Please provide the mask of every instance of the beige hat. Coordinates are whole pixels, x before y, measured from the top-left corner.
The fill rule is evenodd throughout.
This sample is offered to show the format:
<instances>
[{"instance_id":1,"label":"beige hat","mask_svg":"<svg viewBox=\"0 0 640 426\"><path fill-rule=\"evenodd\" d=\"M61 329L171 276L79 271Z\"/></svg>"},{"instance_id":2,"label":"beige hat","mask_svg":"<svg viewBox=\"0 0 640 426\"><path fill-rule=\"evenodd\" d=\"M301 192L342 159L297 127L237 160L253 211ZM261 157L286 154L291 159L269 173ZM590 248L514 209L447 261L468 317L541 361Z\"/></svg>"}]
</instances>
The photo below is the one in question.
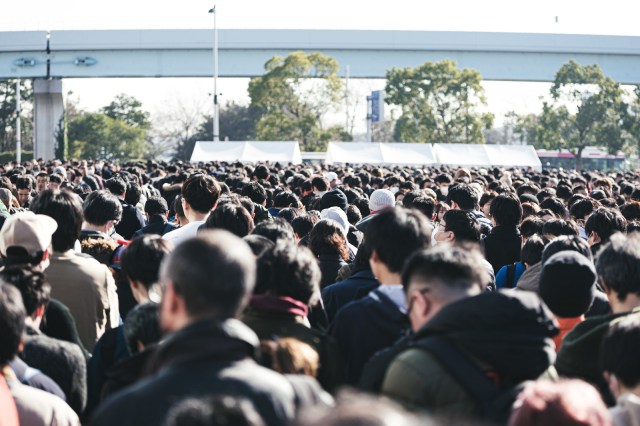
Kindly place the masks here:
<instances>
[{"instance_id":1,"label":"beige hat","mask_svg":"<svg viewBox=\"0 0 640 426\"><path fill-rule=\"evenodd\" d=\"M57 224L55 220L48 216L39 214L37 215L32 212L19 212L7 218L0 232L0 254L6 256L8 247L18 246L23 248L31 255L45 251L51 244L52 236L57 228Z\"/></svg>"}]
</instances>

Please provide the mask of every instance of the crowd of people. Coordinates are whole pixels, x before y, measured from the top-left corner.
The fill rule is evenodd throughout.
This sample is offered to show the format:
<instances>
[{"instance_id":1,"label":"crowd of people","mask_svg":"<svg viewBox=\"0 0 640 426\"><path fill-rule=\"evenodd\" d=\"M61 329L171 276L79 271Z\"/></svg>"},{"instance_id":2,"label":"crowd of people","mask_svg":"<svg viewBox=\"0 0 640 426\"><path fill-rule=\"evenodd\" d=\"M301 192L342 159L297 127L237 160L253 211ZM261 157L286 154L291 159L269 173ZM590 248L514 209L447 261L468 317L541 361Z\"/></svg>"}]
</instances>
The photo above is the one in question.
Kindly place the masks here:
<instances>
[{"instance_id":1,"label":"crowd of people","mask_svg":"<svg viewBox=\"0 0 640 426\"><path fill-rule=\"evenodd\" d=\"M640 425L640 174L631 172L400 167L158 162L115 164L98 161L37 161L0 167L0 425L330 425L505 424L514 425Z\"/></svg>"}]
</instances>

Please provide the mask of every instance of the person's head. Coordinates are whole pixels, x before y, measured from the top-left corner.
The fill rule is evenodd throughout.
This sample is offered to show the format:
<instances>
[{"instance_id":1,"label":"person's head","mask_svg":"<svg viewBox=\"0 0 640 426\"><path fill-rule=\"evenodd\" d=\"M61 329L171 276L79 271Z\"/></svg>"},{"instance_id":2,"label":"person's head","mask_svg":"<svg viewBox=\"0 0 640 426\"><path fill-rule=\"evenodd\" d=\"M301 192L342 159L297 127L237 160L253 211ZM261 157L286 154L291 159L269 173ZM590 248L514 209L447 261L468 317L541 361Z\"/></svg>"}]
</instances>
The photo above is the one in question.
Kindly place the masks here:
<instances>
[{"instance_id":1,"label":"person's head","mask_svg":"<svg viewBox=\"0 0 640 426\"><path fill-rule=\"evenodd\" d=\"M0 368L2 368L10 362L18 352L25 326L25 322L26 314L23 302L19 290L12 285L5 282L0 278Z\"/></svg>"},{"instance_id":2,"label":"person's head","mask_svg":"<svg viewBox=\"0 0 640 426\"><path fill-rule=\"evenodd\" d=\"M542 254L546 245L550 242L547 238L534 234L526 240L521 250L521 260L527 267L536 264L542 260Z\"/></svg>"},{"instance_id":3,"label":"person's head","mask_svg":"<svg viewBox=\"0 0 640 426\"><path fill-rule=\"evenodd\" d=\"M272 249L275 245L275 243L269 239L263 236L259 235L252 234L247 236L243 237L243 241L249 246L251 250L257 258L267 251Z\"/></svg>"},{"instance_id":4,"label":"person's head","mask_svg":"<svg viewBox=\"0 0 640 426\"><path fill-rule=\"evenodd\" d=\"M57 224L51 217L44 215L37 215L31 212L19 212L7 218L0 233L0 254L4 261L5 266L14 265L30 265L42 270L46 268L51 252L52 235L56 232Z\"/></svg>"},{"instance_id":5,"label":"person's head","mask_svg":"<svg viewBox=\"0 0 640 426\"><path fill-rule=\"evenodd\" d=\"M307 305L314 305L319 297L321 274L317 261L311 251L305 247L299 246L292 242L284 241L277 243L274 248L265 252L258 258L257 269L257 278L254 293L259 294L268 294L280 297L288 297Z\"/></svg>"},{"instance_id":6,"label":"person's head","mask_svg":"<svg viewBox=\"0 0 640 426\"><path fill-rule=\"evenodd\" d=\"M166 216L169 210L166 200L164 198L155 196L157 197L149 197L145 203L144 210L148 218L153 216L158 215Z\"/></svg>"},{"instance_id":7,"label":"person's head","mask_svg":"<svg viewBox=\"0 0 640 426\"><path fill-rule=\"evenodd\" d=\"M244 397L225 395L214 395L216 396L196 397L190 397L178 402L169 411L164 426L209 426L213 425L220 426L265 426L265 423L258 413L252 402Z\"/></svg>"},{"instance_id":8,"label":"person's head","mask_svg":"<svg viewBox=\"0 0 640 426\"><path fill-rule=\"evenodd\" d=\"M319 220L317 216L306 213L297 217L291 222L295 235L298 240L303 238L308 235L313 227Z\"/></svg>"},{"instance_id":9,"label":"person's head","mask_svg":"<svg viewBox=\"0 0 640 426\"><path fill-rule=\"evenodd\" d=\"M540 203L540 207L542 210L547 209L551 211L559 218L566 219L566 209L564 203L559 198L553 197L549 197Z\"/></svg>"},{"instance_id":10,"label":"person's head","mask_svg":"<svg viewBox=\"0 0 640 426\"><path fill-rule=\"evenodd\" d=\"M425 217L431 220L434 214L436 202L433 198L420 196L422 197L417 197L413 199L412 203L410 208L420 211Z\"/></svg>"},{"instance_id":11,"label":"person's head","mask_svg":"<svg viewBox=\"0 0 640 426\"><path fill-rule=\"evenodd\" d=\"M73 248L80 234L83 221L83 213L81 200L77 195L67 191L46 190L37 195L30 204L30 208L34 213L46 215L52 218L56 221L58 226L52 237L52 247L55 252L64 252Z\"/></svg>"},{"instance_id":12,"label":"person's head","mask_svg":"<svg viewBox=\"0 0 640 426\"><path fill-rule=\"evenodd\" d=\"M142 303L151 300L155 302L159 302L159 289L152 290L153 286L159 282L159 272L160 266L164 258L171 252L173 248L171 243L157 235L145 235L134 239L126 248L123 252L120 260L121 272L128 279L134 298L138 303Z\"/></svg>"},{"instance_id":13,"label":"person's head","mask_svg":"<svg viewBox=\"0 0 640 426\"><path fill-rule=\"evenodd\" d=\"M356 225L361 219L362 221L362 215L360 211L355 205L351 204L347 207L347 210L346 212L348 221L350 225Z\"/></svg>"},{"instance_id":14,"label":"person's head","mask_svg":"<svg viewBox=\"0 0 640 426\"><path fill-rule=\"evenodd\" d=\"M204 225L204 229L224 229L241 238L250 234L254 227L253 219L247 210L243 206L229 202L218 206L208 217Z\"/></svg>"},{"instance_id":15,"label":"person's head","mask_svg":"<svg viewBox=\"0 0 640 426\"><path fill-rule=\"evenodd\" d=\"M122 205L115 195L107 191L101 190L90 193L85 200L83 204L84 221L90 226L105 228L105 233L110 234L109 229L112 229L122 219Z\"/></svg>"},{"instance_id":16,"label":"person's head","mask_svg":"<svg viewBox=\"0 0 640 426\"><path fill-rule=\"evenodd\" d=\"M585 198L577 201L572 205L570 209L570 213L571 217L577 221L581 221L582 225L584 222L589 215L592 214L596 207L596 202L591 199Z\"/></svg>"},{"instance_id":17,"label":"person's head","mask_svg":"<svg viewBox=\"0 0 640 426\"><path fill-rule=\"evenodd\" d=\"M197 237L182 242L162 263L159 282L164 286L160 314L162 329L167 332L173 332L199 319L212 318L223 319L236 317L244 307L254 287L256 275L256 262L253 254L245 242L227 231L214 230L199 233Z\"/></svg>"},{"instance_id":18,"label":"person's head","mask_svg":"<svg viewBox=\"0 0 640 426\"><path fill-rule=\"evenodd\" d=\"M604 246L600 252L596 263L596 267L600 281L612 303L612 308L619 303L625 303L629 294L640 298L640 235L634 234L627 236L618 232L618 234L612 235L608 243Z\"/></svg>"},{"instance_id":19,"label":"person's head","mask_svg":"<svg viewBox=\"0 0 640 426\"><path fill-rule=\"evenodd\" d=\"M46 189L49 182L49 175L45 172L41 172L36 175L36 189L39 193L40 192Z\"/></svg>"},{"instance_id":20,"label":"person's head","mask_svg":"<svg viewBox=\"0 0 640 426\"><path fill-rule=\"evenodd\" d=\"M595 287L597 276L593 262L581 254L574 251L562 251L552 256L544 263L540 277L539 286L540 296L554 314L560 318L576 318L585 314L592 305L595 295Z\"/></svg>"},{"instance_id":21,"label":"person's head","mask_svg":"<svg viewBox=\"0 0 640 426\"><path fill-rule=\"evenodd\" d=\"M563 235L574 235L578 236L579 232L575 224L571 221L566 221L562 219L552 219L544 223L542 231L543 235L550 239Z\"/></svg>"},{"instance_id":22,"label":"person's head","mask_svg":"<svg viewBox=\"0 0 640 426\"><path fill-rule=\"evenodd\" d=\"M402 282L407 298L408 307L407 311L414 331L418 330L439 312L441 308L452 302L481 293L485 287L484 283L488 282L487 273L482 261L482 255L477 250L467 247L444 244L427 249L419 250L409 257L402 271Z\"/></svg>"},{"instance_id":23,"label":"person's head","mask_svg":"<svg viewBox=\"0 0 640 426\"><path fill-rule=\"evenodd\" d=\"M281 240L294 241L295 239L294 231L292 225L283 219L275 218L276 219L262 221L256 225L251 234L265 236L266 237L275 243Z\"/></svg>"},{"instance_id":24,"label":"person's head","mask_svg":"<svg viewBox=\"0 0 640 426\"><path fill-rule=\"evenodd\" d=\"M640 365L637 360L640 356L640 318L636 315L630 315L617 320L610 325L609 330L602 343L601 356L601 367L610 389L614 397L618 398L621 394L637 390L640 383Z\"/></svg>"},{"instance_id":25,"label":"person's head","mask_svg":"<svg viewBox=\"0 0 640 426\"><path fill-rule=\"evenodd\" d=\"M370 262L372 270L375 276L382 280L384 274L395 274L399 275L406 260L413 252L431 246L432 227L424 216L419 212L402 208L394 208L382 212L371 220L365 232L364 244L370 255Z\"/></svg>"},{"instance_id":26,"label":"person's head","mask_svg":"<svg viewBox=\"0 0 640 426\"><path fill-rule=\"evenodd\" d=\"M258 182L253 181L244 185L241 192L241 195L247 197L252 200L255 204L262 205L266 203L267 196L265 188Z\"/></svg>"},{"instance_id":27,"label":"person's head","mask_svg":"<svg viewBox=\"0 0 640 426\"><path fill-rule=\"evenodd\" d=\"M369 205L370 213L375 213L395 207L396 202L394 194L390 191L386 189L377 189L371 193L369 200Z\"/></svg>"},{"instance_id":28,"label":"person's head","mask_svg":"<svg viewBox=\"0 0 640 426\"><path fill-rule=\"evenodd\" d=\"M514 194L508 193L502 193L495 197L491 204L490 210L491 216L497 226L512 227L516 227L520 222L523 213L520 201Z\"/></svg>"},{"instance_id":29,"label":"person's head","mask_svg":"<svg viewBox=\"0 0 640 426\"><path fill-rule=\"evenodd\" d=\"M314 192L318 195L327 191L328 191L330 184L328 180L324 177L322 177L316 176L318 177L314 177L311 181L312 187Z\"/></svg>"},{"instance_id":30,"label":"person's head","mask_svg":"<svg viewBox=\"0 0 640 426\"><path fill-rule=\"evenodd\" d=\"M337 189L332 189L325 193L321 198L318 204L318 210L328 209L332 207L337 207L346 212L348 201L346 196L341 190L336 188Z\"/></svg>"},{"instance_id":31,"label":"person's head","mask_svg":"<svg viewBox=\"0 0 640 426\"><path fill-rule=\"evenodd\" d=\"M535 216L531 216L523 220L519 226L521 235L524 240L530 237L535 234L541 235L544 224L544 222L542 219Z\"/></svg>"},{"instance_id":32,"label":"person's head","mask_svg":"<svg viewBox=\"0 0 640 426\"><path fill-rule=\"evenodd\" d=\"M543 264L551 257L555 254L562 251L574 251L580 253L591 261L593 261L593 256L587 242L582 238L578 236L568 236L564 235L553 239L553 240L546 245L543 251L541 261Z\"/></svg>"},{"instance_id":33,"label":"person's head","mask_svg":"<svg viewBox=\"0 0 640 426\"><path fill-rule=\"evenodd\" d=\"M183 184L181 191L183 208L187 217L194 214L207 214L215 207L221 192L220 184L212 177L208 175L198 174L188 178Z\"/></svg>"},{"instance_id":34,"label":"person's head","mask_svg":"<svg viewBox=\"0 0 640 426\"><path fill-rule=\"evenodd\" d=\"M50 299L51 291L51 287L46 281L43 273L32 268L22 266L6 267L0 273L0 280L5 283L15 286L20 292L24 306L26 315L29 319L31 325L38 329L46 307Z\"/></svg>"},{"instance_id":35,"label":"person's head","mask_svg":"<svg viewBox=\"0 0 640 426\"><path fill-rule=\"evenodd\" d=\"M452 209L469 210L475 210L479 200L478 194L472 186L464 183L457 183L450 186L447 197L447 203L451 205Z\"/></svg>"},{"instance_id":36,"label":"person's head","mask_svg":"<svg viewBox=\"0 0 640 426\"><path fill-rule=\"evenodd\" d=\"M590 245L606 243L614 233L622 232L623 234L626 230L626 219L616 210L608 208L599 208L590 215L585 224L585 232L588 236L588 240Z\"/></svg>"},{"instance_id":37,"label":"person's head","mask_svg":"<svg viewBox=\"0 0 640 426\"><path fill-rule=\"evenodd\" d=\"M463 210L449 210L444 215L442 219L439 223L434 238L437 243L450 242L456 241L459 242L478 242L481 236L480 227L476 218L471 212Z\"/></svg>"},{"instance_id":38,"label":"person's head","mask_svg":"<svg viewBox=\"0 0 640 426\"><path fill-rule=\"evenodd\" d=\"M115 176L105 181L105 188L112 194L119 197L124 197L127 190L127 182L120 176Z\"/></svg>"},{"instance_id":39,"label":"person's head","mask_svg":"<svg viewBox=\"0 0 640 426\"><path fill-rule=\"evenodd\" d=\"M523 390L518 396L508 422L508 426L541 426L546 425L581 426L611 426L611 421L607 409L598 392L592 385L577 379L564 379L558 382L554 382L542 380L527 383Z\"/></svg>"},{"instance_id":40,"label":"person's head","mask_svg":"<svg viewBox=\"0 0 640 426\"><path fill-rule=\"evenodd\" d=\"M328 255L338 255L344 260L349 260L349 250L346 235L340 224L334 220L330 219L322 219L314 226L309 235L309 241L308 245L315 256Z\"/></svg>"},{"instance_id":41,"label":"person's head","mask_svg":"<svg viewBox=\"0 0 640 426\"><path fill-rule=\"evenodd\" d=\"M160 325L158 305L155 303L145 303L136 306L128 313L125 319L122 330L127 348L130 354L134 355L142 351L147 347L156 343L161 340L162 334Z\"/></svg>"},{"instance_id":42,"label":"person's head","mask_svg":"<svg viewBox=\"0 0 640 426\"><path fill-rule=\"evenodd\" d=\"M19 177L16 182L16 188L17 196L20 206L24 207L30 200L33 189L33 182L30 178L26 177Z\"/></svg>"}]
</instances>

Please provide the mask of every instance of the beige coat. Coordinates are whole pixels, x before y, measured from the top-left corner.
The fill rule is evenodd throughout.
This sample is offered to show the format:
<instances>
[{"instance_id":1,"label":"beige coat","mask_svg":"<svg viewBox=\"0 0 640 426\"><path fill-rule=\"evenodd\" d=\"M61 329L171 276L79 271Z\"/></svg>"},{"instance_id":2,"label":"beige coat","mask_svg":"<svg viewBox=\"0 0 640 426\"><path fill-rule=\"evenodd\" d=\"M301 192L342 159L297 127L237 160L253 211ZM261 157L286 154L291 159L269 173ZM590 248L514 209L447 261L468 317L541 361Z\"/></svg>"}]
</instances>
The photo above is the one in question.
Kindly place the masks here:
<instances>
[{"instance_id":1,"label":"beige coat","mask_svg":"<svg viewBox=\"0 0 640 426\"><path fill-rule=\"evenodd\" d=\"M92 351L95 344L104 332L119 325L119 310L116 286L112 275L108 268L94 259L76 254L71 250L63 253L54 253L51 258L51 263L45 272L46 277L52 288L51 297L58 300L68 307L75 320L80 339L87 350Z\"/></svg>"},{"instance_id":2,"label":"beige coat","mask_svg":"<svg viewBox=\"0 0 640 426\"><path fill-rule=\"evenodd\" d=\"M612 418L612 422L613 426L640 426L640 396L629 393L622 395L618 398L616 406L610 409L610 413Z\"/></svg>"}]
</instances>

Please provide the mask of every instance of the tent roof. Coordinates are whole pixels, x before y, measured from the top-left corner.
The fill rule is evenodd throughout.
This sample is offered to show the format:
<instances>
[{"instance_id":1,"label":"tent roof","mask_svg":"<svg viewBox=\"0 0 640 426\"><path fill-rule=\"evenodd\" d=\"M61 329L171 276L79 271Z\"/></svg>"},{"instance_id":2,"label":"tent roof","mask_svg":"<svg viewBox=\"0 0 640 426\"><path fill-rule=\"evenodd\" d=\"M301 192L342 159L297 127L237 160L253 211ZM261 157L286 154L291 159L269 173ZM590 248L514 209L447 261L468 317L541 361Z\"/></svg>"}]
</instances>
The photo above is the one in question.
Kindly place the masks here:
<instances>
[{"instance_id":1,"label":"tent roof","mask_svg":"<svg viewBox=\"0 0 640 426\"><path fill-rule=\"evenodd\" d=\"M230 162L234 161L249 162L255 162L264 161L300 164L302 161L298 142L268 142L258 141L236 142L211 142L197 141L191 157L191 162L206 161L223 161Z\"/></svg>"},{"instance_id":2,"label":"tent roof","mask_svg":"<svg viewBox=\"0 0 640 426\"><path fill-rule=\"evenodd\" d=\"M435 165L436 163L431 144L384 143L364 143L342 142L330 142L328 146L326 160L326 164L341 163L370 164L392 164Z\"/></svg>"}]
</instances>

